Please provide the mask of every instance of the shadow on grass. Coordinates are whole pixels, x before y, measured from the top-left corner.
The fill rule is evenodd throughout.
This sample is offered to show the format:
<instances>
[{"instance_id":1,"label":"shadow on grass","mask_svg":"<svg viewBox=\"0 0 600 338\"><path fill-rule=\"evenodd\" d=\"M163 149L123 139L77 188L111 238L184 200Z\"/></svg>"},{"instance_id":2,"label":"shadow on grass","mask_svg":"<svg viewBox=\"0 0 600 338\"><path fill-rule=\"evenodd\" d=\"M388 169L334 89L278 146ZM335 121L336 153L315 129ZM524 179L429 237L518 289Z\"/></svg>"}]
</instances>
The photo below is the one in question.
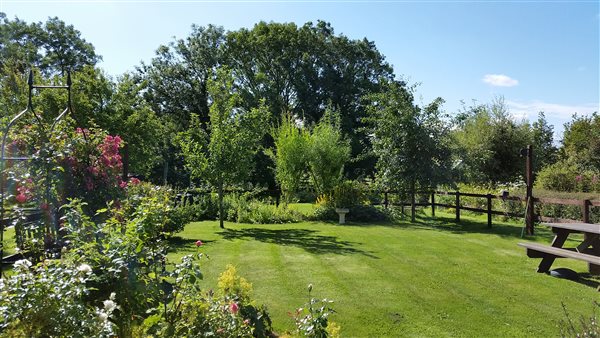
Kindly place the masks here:
<instances>
[{"instance_id":1,"label":"shadow on grass","mask_svg":"<svg viewBox=\"0 0 600 338\"><path fill-rule=\"evenodd\" d=\"M317 231L305 229L277 229L277 230L257 228L235 229L226 229L216 234L223 236L224 240L246 239L250 239L262 242L276 244L284 246L294 246L305 250L314 254L338 254L342 255L355 254L359 254L374 258L379 258L371 253L354 247L360 243L339 240L334 236L329 236L319 235Z\"/></svg>"},{"instance_id":2,"label":"shadow on grass","mask_svg":"<svg viewBox=\"0 0 600 338\"><path fill-rule=\"evenodd\" d=\"M549 228L541 226L535 227L535 236L529 236L523 233L523 227L515 224L511 224L493 219L492 227L488 227L486 219L485 221L462 218L460 222L456 223L454 217L440 216L433 217L431 216L419 214L414 223L410 222L410 215L398 222L396 226L430 230L447 231L458 234L467 233L477 233L494 235L503 237L522 238L528 240L536 238L549 243L554 236Z\"/></svg>"},{"instance_id":3,"label":"shadow on grass","mask_svg":"<svg viewBox=\"0 0 600 338\"><path fill-rule=\"evenodd\" d=\"M178 236L174 236L167 239L167 241L169 244L169 252L188 253L193 253L197 251L196 244L196 240L194 239L185 238ZM203 244L207 244L215 241L211 240L206 240L208 241L203 241Z\"/></svg>"}]
</instances>

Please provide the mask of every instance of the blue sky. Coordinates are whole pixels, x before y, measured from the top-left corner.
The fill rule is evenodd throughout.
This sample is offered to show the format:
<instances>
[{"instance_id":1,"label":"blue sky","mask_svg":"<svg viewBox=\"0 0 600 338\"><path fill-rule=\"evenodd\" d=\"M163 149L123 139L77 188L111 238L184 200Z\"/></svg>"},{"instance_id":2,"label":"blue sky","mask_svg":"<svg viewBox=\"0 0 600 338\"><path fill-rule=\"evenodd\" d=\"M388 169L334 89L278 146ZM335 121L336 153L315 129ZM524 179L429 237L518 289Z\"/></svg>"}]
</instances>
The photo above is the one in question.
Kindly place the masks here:
<instances>
[{"instance_id":1,"label":"blue sky","mask_svg":"<svg viewBox=\"0 0 600 338\"><path fill-rule=\"evenodd\" d=\"M205 25L212 23L230 30L252 26L259 21L294 22L300 25L308 21L324 20L331 23L336 32L358 40L364 37L375 42L377 47L394 67L396 74L412 83L420 83L417 92L424 104L439 96L446 100L445 110L450 113L457 111L463 101L469 104L474 100L481 103L491 102L496 96L503 96L511 111L518 118L535 119L538 111L544 111L560 137L562 126L575 112L586 115L599 110L599 77L600 6L598 1L346 1L212 1L190 0L160 1L90 1L0 0L0 10L12 18L16 16L27 21L44 21L50 16L56 16L80 30L84 38L93 44L104 60L100 65L108 74L115 75L131 70L143 60L149 60L158 46L189 35L191 24Z\"/></svg>"}]
</instances>

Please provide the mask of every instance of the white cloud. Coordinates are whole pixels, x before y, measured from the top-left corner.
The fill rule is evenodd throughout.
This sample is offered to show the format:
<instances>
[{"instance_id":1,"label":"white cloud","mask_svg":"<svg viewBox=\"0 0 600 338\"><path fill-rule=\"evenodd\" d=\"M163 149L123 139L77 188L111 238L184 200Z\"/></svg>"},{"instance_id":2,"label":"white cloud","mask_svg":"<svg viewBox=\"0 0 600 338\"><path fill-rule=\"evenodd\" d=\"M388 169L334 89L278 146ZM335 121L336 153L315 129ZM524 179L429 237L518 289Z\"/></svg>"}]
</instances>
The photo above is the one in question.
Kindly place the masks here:
<instances>
[{"instance_id":1,"label":"white cloud","mask_svg":"<svg viewBox=\"0 0 600 338\"><path fill-rule=\"evenodd\" d=\"M511 87L515 86L519 84L519 81L508 76L503 74L487 74L483 77L482 81L493 86L507 87Z\"/></svg>"},{"instance_id":2,"label":"white cloud","mask_svg":"<svg viewBox=\"0 0 600 338\"><path fill-rule=\"evenodd\" d=\"M600 111L599 103L591 104L567 105L563 104L543 102L544 101L534 100L526 102L522 102L506 100L505 102L509 108L512 115L517 119L526 119L532 122L536 120L539 112L543 111L549 124L554 125L554 139L557 145L562 137L563 131L563 125L571 120L573 114L577 113L580 116L585 116L590 115L594 112Z\"/></svg>"},{"instance_id":3,"label":"white cloud","mask_svg":"<svg viewBox=\"0 0 600 338\"><path fill-rule=\"evenodd\" d=\"M564 121L569 121L574 113L580 115L589 115L600 110L598 104L567 105L554 103L549 103L537 100L526 102L522 102L507 100L506 103L510 109L512 115L515 116L525 117L531 120L536 119L538 112L543 111L547 117L551 117L557 120Z\"/></svg>"}]
</instances>

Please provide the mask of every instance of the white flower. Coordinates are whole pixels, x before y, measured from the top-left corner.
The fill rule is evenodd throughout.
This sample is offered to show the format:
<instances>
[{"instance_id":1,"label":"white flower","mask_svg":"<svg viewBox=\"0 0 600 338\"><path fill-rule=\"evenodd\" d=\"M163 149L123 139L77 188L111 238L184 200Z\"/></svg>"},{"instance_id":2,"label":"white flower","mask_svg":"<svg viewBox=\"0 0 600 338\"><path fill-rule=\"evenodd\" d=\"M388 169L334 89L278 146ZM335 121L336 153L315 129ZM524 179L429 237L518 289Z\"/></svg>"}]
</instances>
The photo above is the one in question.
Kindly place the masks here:
<instances>
[{"instance_id":1,"label":"white flower","mask_svg":"<svg viewBox=\"0 0 600 338\"><path fill-rule=\"evenodd\" d=\"M83 263L85 264L81 264L77 269L78 271L83 273L86 274L90 274L92 271L92 269L90 265Z\"/></svg>"},{"instance_id":2,"label":"white flower","mask_svg":"<svg viewBox=\"0 0 600 338\"><path fill-rule=\"evenodd\" d=\"M107 320L108 322L108 314L104 312L99 312L98 315L99 319L106 322Z\"/></svg>"},{"instance_id":3,"label":"white flower","mask_svg":"<svg viewBox=\"0 0 600 338\"><path fill-rule=\"evenodd\" d=\"M20 248L16 247L15 247L14 251L16 252L14 253L18 253L22 250Z\"/></svg>"},{"instance_id":4,"label":"white flower","mask_svg":"<svg viewBox=\"0 0 600 338\"><path fill-rule=\"evenodd\" d=\"M29 269L32 265L32 264L29 260L25 259L21 259L23 260L19 260L14 263L14 268L17 269Z\"/></svg>"},{"instance_id":5,"label":"white flower","mask_svg":"<svg viewBox=\"0 0 600 338\"><path fill-rule=\"evenodd\" d=\"M104 309L109 313L116 309L117 305L116 304L113 300L105 300L104 302L103 300Z\"/></svg>"}]
</instances>

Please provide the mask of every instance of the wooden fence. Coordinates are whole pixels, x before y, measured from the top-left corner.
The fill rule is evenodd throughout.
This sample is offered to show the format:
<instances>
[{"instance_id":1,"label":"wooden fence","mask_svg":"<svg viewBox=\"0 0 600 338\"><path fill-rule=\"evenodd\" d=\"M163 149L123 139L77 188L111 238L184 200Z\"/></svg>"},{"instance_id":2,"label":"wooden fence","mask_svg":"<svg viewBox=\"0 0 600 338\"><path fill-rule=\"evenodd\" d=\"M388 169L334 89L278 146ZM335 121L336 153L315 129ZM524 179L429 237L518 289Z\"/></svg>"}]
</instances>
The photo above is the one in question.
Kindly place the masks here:
<instances>
[{"instance_id":1,"label":"wooden fence","mask_svg":"<svg viewBox=\"0 0 600 338\"><path fill-rule=\"evenodd\" d=\"M494 199L505 201L515 201L526 204L527 198L520 196L510 196L506 193L500 195L468 193L457 191L453 191L417 192L413 194L409 194L411 202L391 203L389 197L393 194L398 194L398 192L388 191L383 193L383 202L373 204L378 205L382 205L386 208L392 205L404 208L411 207L411 216L414 217L416 207L431 207L432 216L435 216L436 207L441 207L455 210L455 218L456 222L460 222L461 210L482 213L487 215L487 221L488 227L492 227L492 216L497 215L518 218L526 218L526 212L522 213L517 213L497 210L493 210L492 205ZM573 223L591 223L590 212L590 207L600 207L600 200L594 200L586 199L582 200L572 199L546 198L538 198L532 197L533 204L546 204L576 206L580 206L582 211L582 219L570 219L542 216L544 215L534 215L534 220L546 222ZM485 209L472 207L461 205L461 197L468 197L485 199L487 207ZM436 196L454 196L454 204L440 203L436 202ZM427 203L416 203L416 195L429 195Z\"/></svg>"}]
</instances>

